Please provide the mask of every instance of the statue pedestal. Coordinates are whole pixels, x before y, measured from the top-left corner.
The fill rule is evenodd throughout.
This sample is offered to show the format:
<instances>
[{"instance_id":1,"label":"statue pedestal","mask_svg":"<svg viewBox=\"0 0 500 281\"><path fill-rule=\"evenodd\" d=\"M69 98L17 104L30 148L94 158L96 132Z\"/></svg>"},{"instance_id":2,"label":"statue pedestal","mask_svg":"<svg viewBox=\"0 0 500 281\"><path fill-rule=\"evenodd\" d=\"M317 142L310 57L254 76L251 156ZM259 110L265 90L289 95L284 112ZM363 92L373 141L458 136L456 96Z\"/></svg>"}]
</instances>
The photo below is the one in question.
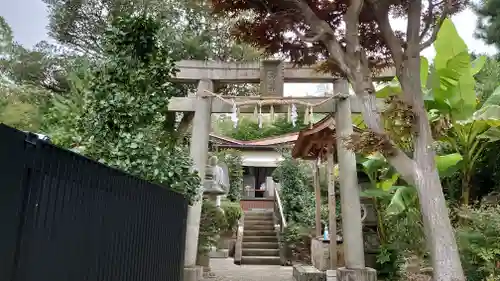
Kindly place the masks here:
<instances>
[{"instance_id":1,"label":"statue pedestal","mask_svg":"<svg viewBox=\"0 0 500 281\"><path fill-rule=\"evenodd\" d=\"M212 271L211 273L210 262L210 256L208 252L204 253L199 253L197 256L197 265L203 267L203 276L204 278L211 277L214 275Z\"/></svg>"},{"instance_id":2,"label":"statue pedestal","mask_svg":"<svg viewBox=\"0 0 500 281\"><path fill-rule=\"evenodd\" d=\"M329 245L329 241L324 241L323 238L318 237L311 239L311 261L313 266L319 270L324 271L328 269L329 269L330 260Z\"/></svg>"},{"instance_id":3,"label":"statue pedestal","mask_svg":"<svg viewBox=\"0 0 500 281\"><path fill-rule=\"evenodd\" d=\"M319 270L324 271L330 269L330 251L329 246L330 240L324 240L323 237L316 237L311 240L311 257L312 265ZM337 242L337 266L340 267L344 266L345 264L343 252L343 244Z\"/></svg>"},{"instance_id":4,"label":"statue pedestal","mask_svg":"<svg viewBox=\"0 0 500 281\"><path fill-rule=\"evenodd\" d=\"M233 233L224 233L219 236L217 245L215 249L210 253L210 257L215 258L227 258L229 257L230 247L233 239L234 241L235 239L232 234Z\"/></svg>"}]
</instances>

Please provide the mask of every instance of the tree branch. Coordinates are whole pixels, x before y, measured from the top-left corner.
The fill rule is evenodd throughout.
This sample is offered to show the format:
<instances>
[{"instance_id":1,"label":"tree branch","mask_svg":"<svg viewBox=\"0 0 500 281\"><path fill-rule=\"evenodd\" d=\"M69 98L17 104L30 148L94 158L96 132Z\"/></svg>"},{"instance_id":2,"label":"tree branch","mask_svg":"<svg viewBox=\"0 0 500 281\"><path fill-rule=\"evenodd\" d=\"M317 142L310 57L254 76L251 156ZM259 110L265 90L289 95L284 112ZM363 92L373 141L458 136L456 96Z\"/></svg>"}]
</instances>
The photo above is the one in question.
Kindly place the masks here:
<instances>
[{"instance_id":1,"label":"tree branch","mask_svg":"<svg viewBox=\"0 0 500 281\"><path fill-rule=\"evenodd\" d=\"M433 11L435 6L433 0L428 0L428 11L427 15L424 19L425 21L425 25L420 35L420 41L422 41L425 37L425 36L428 32L429 31L431 26L432 26L432 22L434 18L434 11Z\"/></svg>"},{"instance_id":2,"label":"tree branch","mask_svg":"<svg viewBox=\"0 0 500 281\"><path fill-rule=\"evenodd\" d=\"M364 4L364 0L350 0L351 3L348 8L346 12L345 19L344 21L346 25L346 31L347 53L352 56L357 53L361 52L361 47L359 41L359 15Z\"/></svg>"},{"instance_id":3,"label":"tree branch","mask_svg":"<svg viewBox=\"0 0 500 281\"><path fill-rule=\"evenodd\" d=\"M433 31L430 37L425 41L420 44L420 51L425 49L433 44L433 43L436 39L439 31L444 21L449 14L451 9L452 4L452 0L445 0L443 11L440 17L436 23L434 27Z\"/></svg>"},{"instance_id":4,"label":"tree branch","mask_svg":"<svg viewBox=\"0 0 500 281\"><path fill-rule=\"evenodd\" d=\"M420 50L419 46L420 42L420 32L421 20L422 0L413 0L409 2L408 15L408 19L406 35L407 41L407 47L404 54L408 57L414 57L420 55Z\"/></svg>"},{"instance_id":5,"label":"tree branch","mask_svg":"<svg viewBox=\"0 0 500 281\"><path fill-rule=\"evenodd\" d=\"M301 10L304 17L305 21L317 35L321 34L323 36L319 37L326 47L327 47L331 57L338 65L341 70L347 75L350 75L350 69L346 62L345 53L341 46L339 42L335 37L335 32L331 26L326 22L320 19L311 8L308 3L303 0L284 0L294 4L297 8Z\"/></svg>"},{"instance_id":6,"label":"tree branch","mask_svg":"<svg viewBox=\"0 0 500 281\"><path fill-rule=\"evenodd\" d=\"M292 29L295 35L301 40L308 43L315 43L321 40L322 38L326 33L322 28L321 32L312 37L308 37L300 32L297 28L292 27Z\"/></svg>"},{"instance_id":7,"label":"tree branch","mask_svg":"<svg viewBox=\"0 0 500 281\"><path fill-rule=\"evenodd\" d=\"M370 3L374 10L375 17L380 30L383 37L387 45L391 51L395 66L398 70L402 67L403 59L403 48L402 43L400 38L396 37L395 33L390 24L389 17L389 6L387 5L382 6L379 1L374 0L370 0Z\"/></svg>"}]
</instances>

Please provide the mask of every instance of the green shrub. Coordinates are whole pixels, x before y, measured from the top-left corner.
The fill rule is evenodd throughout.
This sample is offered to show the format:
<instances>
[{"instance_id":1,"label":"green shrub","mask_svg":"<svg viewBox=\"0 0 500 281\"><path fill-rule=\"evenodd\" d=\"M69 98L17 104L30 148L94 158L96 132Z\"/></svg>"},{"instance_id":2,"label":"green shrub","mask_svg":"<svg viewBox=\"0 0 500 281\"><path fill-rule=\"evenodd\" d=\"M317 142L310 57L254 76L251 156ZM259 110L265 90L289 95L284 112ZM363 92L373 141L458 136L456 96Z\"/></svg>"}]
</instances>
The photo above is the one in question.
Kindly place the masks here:
<instances>
[{"instance_id":1,"label":"green shrub","mask_svg":"<svg viewBox=\"0 0 500 281\"><path fill-rule=\"evenodd\" d=\"M227 166L229 175L228 174L230 185L229 190L227 195L227 199L234 202L239 202L241 195L241 191L243 187L243 174L244 172L242 163L241 152L234 149L227 149L220 151L215 154L219 160L224 162Z\"/></svg>"},{"instance_id":2,"label":"green shrub","mask_svg":"<svg viewBox=\"0 0 500 281\"><path fill-rule=\"evenodd\" d=\"M459 225L456 230L457 241L459 248L464 270L469 281L486 280L494 280L500 278L500 206L479 206L477 207L463 207L458 211L459 221Z\"/></svg>"},{"instance_id":3,"label":"green shrub","mask_svg":"<svg viewBox=\"0 0 500 281\"><path fill-rule=\"evenodd\" d=\"M311 180L309 176L310 169L302 162L292 158L288 155L284 155L284 160L280 162L280 163L273 173L273 179L281 184L280 194L286 221L290 223L294 222L309 226L314 226L315 218L315 200L313 192L310 191Z\"/></svg>"},{"instance_id":4,"label":"green shrub","mask_svg":"<svg viewBox=\"0 0 500 281\"><path fill-rule=\"evenodd\" d=\"M199 240L198 245L198 253L205 253L209 251L211 247L216 246L217 242L218 235L220 234L222 228L226 228L226 220L224 215L222 211L216 206L214 202L206 199L203 200L201 216L200 221Z\"/></svg>"},{"instance_id":5,"label":"green shrub","mask_svg":"<svg viewBox=\"0 0 500 281\"><path fill-rule=\"evenodd\" d=\"M291 261L297 261L304 262L309 264L311 261L311 251L310 253L311 245L311 227L292 222L287 227L282 234L280 241L282 245L286 250L285 254L287 259Z\"/></svg>"},{"instance_id":6,"label":"green shrub","mask_svg":"<svg viewBox=\"0 0 500 281\"><path fill-rule=\"evenodd\" d=\"M221 203L221 207L224 213L225 221L225 225L224 229L221 230L224 232L229 232L233 233L237 230L238 224L239 219L242 217L243 211L239 203L236 202L224 201Z\"/></svg>"}]
</instances>

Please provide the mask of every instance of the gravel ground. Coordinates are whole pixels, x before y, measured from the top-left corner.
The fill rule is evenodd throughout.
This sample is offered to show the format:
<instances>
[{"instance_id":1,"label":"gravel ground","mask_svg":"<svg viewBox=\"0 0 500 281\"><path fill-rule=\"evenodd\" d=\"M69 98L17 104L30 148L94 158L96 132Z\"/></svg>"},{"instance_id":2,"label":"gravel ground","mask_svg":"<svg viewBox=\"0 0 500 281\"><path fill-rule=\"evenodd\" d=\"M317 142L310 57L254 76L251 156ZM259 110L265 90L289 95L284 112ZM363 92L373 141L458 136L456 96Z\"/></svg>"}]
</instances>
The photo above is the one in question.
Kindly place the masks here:
<instances>
[{"instance_id":1,"label":"gravel ground","mask_svg":"<svg viewBox=\"0 0 500 281\"><path fill-rule=\"evenodd\" d=\"M212 271L216 277L203 279L206 281L293 281L292 272L292 267L286 267L270 265L243 265L239 266L234 264L232 258L227 259L211 259L210 263Z\"/></svg>"}]
</instances>

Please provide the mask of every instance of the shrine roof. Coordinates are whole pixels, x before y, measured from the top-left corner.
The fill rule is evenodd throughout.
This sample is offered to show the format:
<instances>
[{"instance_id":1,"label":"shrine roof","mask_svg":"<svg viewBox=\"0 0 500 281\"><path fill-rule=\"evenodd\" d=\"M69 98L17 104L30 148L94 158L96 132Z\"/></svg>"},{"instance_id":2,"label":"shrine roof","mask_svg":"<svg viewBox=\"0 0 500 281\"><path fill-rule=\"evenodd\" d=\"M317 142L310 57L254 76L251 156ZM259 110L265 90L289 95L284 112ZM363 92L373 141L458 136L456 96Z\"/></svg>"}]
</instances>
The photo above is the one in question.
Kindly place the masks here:
<instances>
[{"instance_id":1,"label":"shrine roof","mask_svg":"<svg viewBox=\"0 0 500 281\"><path fill-rule=\"evenodd\" d=\"M328 153L335 152L336 137L335 120L331 113L324 118L311 126L299 132L298 137L294 145L292 152L292 157L297 158L311 160L319 158L317 157L322 157ZM354 132L363 132L360 128L353 126Z\"/></svg>"},{"instance_id":2,"label":"shrine roof","mask_svg":"<svg viewBox=\"0 0 500 281\"><path fill-rule=\"evenodd\" d=\"M219 143L217 144L229 147L272 147L280 145L288 144L292 143L296 141L299 134L297 131L293 133L285 134L278 136L270 137L259 139L246 141L240 140L236 140L236 139L211 133L210 136L214 140Z\"/></svg>"}]
</instances>

